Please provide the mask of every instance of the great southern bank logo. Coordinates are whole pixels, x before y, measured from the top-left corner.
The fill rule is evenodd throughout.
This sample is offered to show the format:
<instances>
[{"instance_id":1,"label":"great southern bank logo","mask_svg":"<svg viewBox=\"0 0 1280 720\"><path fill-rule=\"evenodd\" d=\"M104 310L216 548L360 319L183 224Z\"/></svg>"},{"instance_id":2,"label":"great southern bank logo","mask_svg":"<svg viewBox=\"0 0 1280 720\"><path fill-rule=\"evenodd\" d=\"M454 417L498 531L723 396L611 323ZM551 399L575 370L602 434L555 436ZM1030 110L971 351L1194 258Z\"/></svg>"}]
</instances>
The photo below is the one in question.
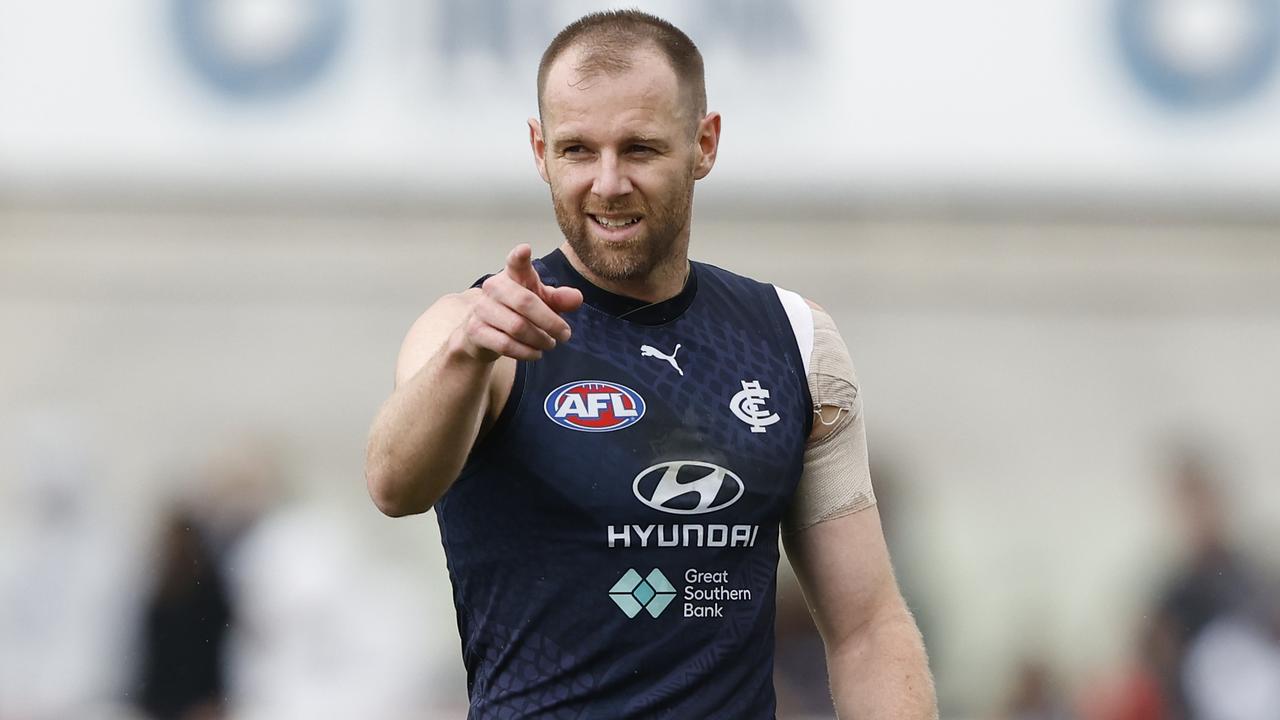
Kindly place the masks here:
<instances>
[{"instance_id":1,"label":"great southern bank logo","mask_svg":"<svg viewBox=\"0 0 1280 720\"><path fill-rule=\"evenodd\" d=\"M745 487L741 479L733 472L714 464L698 461L671 461L652 466L640 472L633 481L633 492L640 501L651 508L671 514L690 515L709 513L728 507L734 503L743 495Z\"/></svg>"},{"instance_id":2,"label":"great southern bank logo","mask_svg":"<svg viewBox=\"0 0 1280 720\"><path fill-rule=\"evenodd\" d=\"M544 410L548 418L562 427L585 432L607 432L621 429L634 424L644 416L645 402L637 392L620 384L605 381L583 380L564 384L550 393L544 403Z\"/></svg>"},{"instance_id":3,"label":"great southern bank logo","mask_svg":"<svg viewBox=\"0 0 1280 720\"><path fill-rule=\"evenodd\" d=\"M648 575L642 578L636 570L630 568L609 591L610 597L629 618L635 618L643 608L654 618L658 618L676 596L676 591L664 575L655 567Z\"/></svg>"}]
</instances>

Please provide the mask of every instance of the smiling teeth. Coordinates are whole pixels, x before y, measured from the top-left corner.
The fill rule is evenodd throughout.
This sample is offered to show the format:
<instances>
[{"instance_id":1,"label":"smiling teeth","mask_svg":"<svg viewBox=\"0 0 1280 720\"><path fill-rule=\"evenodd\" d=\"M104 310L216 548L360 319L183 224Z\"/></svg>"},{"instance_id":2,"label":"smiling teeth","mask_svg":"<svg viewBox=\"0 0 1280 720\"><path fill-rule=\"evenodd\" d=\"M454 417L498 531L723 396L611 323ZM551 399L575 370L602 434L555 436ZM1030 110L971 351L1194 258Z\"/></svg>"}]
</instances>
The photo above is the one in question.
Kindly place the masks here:
<instances>
[{"instance_id":1,"label":"smiling teeth","mask_svg":"<svg viewBox=\"0 0 1280 720\"><path fill-rule=\"evenodd\" d=\"M618 228L625 227L638 222L640 218L634 218L623 220L613 220L597 216L593 216L596 221L603 226L609 228Z\"/></svg>"}]
</instances>

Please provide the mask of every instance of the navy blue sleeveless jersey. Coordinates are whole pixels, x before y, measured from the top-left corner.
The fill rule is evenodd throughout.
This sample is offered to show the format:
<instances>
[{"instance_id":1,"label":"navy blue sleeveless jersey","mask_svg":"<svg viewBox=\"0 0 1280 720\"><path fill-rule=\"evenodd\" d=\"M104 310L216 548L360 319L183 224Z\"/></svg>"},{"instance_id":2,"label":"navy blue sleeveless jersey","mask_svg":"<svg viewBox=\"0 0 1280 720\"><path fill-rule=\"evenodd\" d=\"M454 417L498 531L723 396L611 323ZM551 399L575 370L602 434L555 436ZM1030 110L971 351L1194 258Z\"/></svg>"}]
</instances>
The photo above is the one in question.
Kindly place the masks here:
<instances>
[{"instance_id":1,"label":"navy blue sleeveless jersey","mask_svg":"<svg viewBox=\"0 0 1280 720\"><path fill-rule=\"evenodd\" d=\"M586 303L566 316L573 337L534 363L519 362L511 395L499 419L474 450L458 479L436 505L452 585L468 678L471 718L668 718L749 720L775 717L773 674L775 594L779 523L798 483L812 413L800 347L776 288L696 262L681 294L655 306L606 292L586 281L558 250L533 264L546 284L581 288Z\"/></svg>"}]
</instances>

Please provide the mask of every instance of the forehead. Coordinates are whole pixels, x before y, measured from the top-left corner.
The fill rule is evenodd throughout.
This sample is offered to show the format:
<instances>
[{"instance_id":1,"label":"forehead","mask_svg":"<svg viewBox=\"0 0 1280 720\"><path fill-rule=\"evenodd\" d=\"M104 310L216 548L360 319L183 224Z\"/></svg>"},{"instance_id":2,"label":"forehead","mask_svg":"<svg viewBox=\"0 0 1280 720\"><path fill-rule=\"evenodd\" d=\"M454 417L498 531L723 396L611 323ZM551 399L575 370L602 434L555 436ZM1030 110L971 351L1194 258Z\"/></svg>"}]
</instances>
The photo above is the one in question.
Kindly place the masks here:
<instances>
[{"instance_id":1,"label":"forehead","mask_svg":"<svg viewBox=\"0 0 1280 720\"><path fill-rule=\"evenodd\" d=\"M583 58L583 50L571 47L557 59L548 70L543 97L543 120L549 133L579 132L624 125L649 125L653 131L682 122L687 111L679 81L668 60L655 50L647 49L636 50L629 57L631 68L619 72L593 71L582 73L579 68Z\"/></svg>"}]
</instances>

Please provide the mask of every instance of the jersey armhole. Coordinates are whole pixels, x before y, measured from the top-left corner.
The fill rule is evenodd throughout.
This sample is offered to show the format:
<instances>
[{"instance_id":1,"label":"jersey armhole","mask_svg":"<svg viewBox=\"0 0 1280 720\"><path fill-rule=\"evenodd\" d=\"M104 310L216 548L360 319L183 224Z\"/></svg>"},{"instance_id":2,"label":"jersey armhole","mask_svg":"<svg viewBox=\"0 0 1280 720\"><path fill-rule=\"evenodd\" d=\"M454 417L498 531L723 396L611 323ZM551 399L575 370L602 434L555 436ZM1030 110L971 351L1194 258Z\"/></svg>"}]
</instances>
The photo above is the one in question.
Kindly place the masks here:
<instances>
[{"instance_id":1,"label":"jersey armhole","mask_svg":"<svg viewBox=\"0 0 1280 720\"><path fill-rule=\"evenodd\" d=\"M462 481L484 463L487 458L492 457L493 453L487 452L507 431L523 397L528 369L527 362L517 360L512 386L505 403L497 418L484 437L474 444L455 483ZM482 276L471 285L472 289L478 287L493 274L489 273Z\"/></svg>"},{"instance_id":2,"label":"jersey armhole","mask_svg":"<svg viewBox=\"0 0 1280 720\"><path fill-rule=\"evenodd\" d=\"M813 311L803 297L796 293L773 285L790 327L795 344L792 346L800 362L799 383L806 410L811 409L813 404L809 389L808 378L815 339ZM810 411L806 416L804 426L805 438L808 438L812 430L813 415Z\"/></svg>"},{"instance_id":3,"label":"jersey armhole","mask_svg":"<svg viewBox=\"0 0 1280 720\"><path fill-rule=\"evenodd\" d=\"M789 321L800 354L804 372L807 376L810 369L811 359L814 346L814 323L812 310L806 301L797 293L774 286Z\"/></svg>"},{"instance_id":4,"label":"jersey armhole","mask_svg":"<svg viewBox=\"0 0 1280 720\"><path fill-rule=\"evenodd\" d=\"M500 440L507 432L522 400L527 382L528 363L518 360L512 386L505 404L488 432L473 446L463 470L459 476L459 480L470 474L477 466L483 462L482 458L490 457L494 454L486 451Z\"/></svg>"}]
</instances>

